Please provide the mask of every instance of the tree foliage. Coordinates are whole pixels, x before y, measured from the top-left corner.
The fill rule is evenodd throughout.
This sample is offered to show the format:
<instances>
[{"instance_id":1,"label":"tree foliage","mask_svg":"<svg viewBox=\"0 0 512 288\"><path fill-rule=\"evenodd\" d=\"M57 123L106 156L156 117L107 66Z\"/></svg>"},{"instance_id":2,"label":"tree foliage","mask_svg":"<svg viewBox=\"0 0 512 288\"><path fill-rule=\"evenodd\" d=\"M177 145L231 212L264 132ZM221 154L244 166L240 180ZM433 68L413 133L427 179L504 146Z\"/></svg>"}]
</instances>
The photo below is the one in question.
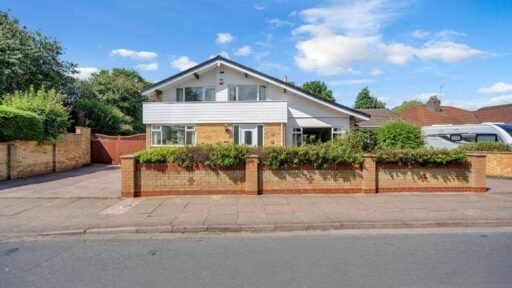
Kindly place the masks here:
<instances>
[{"instance_id":1,"label":"tree foliage","mask_svg":"<svg viewBox=\"0 0 512 288\"><path fill-rule=\"evenodd\" d=\"M404 149L409 148L413 149L420 148L424 145L424 140L421 132L421 128L412 123L407 122L402 120L394 120L388 122L382 127L378 130L377 135L377 143L379 148L392 149Z\"/></svg>"},{"instance_id":2,"label":"tree foliage","mask_svg":"<svg viewBox=\"0 0 512 288\"><path fill-rule=\"evenodd\" d=\"M403 101L403 103L397 106L392 109L393 111L394 112L398 114L407 110L410 108L423 105L424 104L422 101L418 100L412 100L408 101Z\"/></svg>"},{"instance_id":3,"label":"tree foliage","mask_svg":"<svg viewBox=\"0 0 512 288\"><path fill-rule=\"evenodd\" d=\"M384 103L376 98L376 97L372 96L368 88L369 87L364 87L358 94L355 101L355 105L354 108L357 109L368 109L385 108L385 103Z\"/></svg>"},{"instance_id":4,"label":"tree foliage","mask_svg":"<svg viewBox=\"0 0 512 288\"><path fill-rule=\"evenodd\" d=\"M8 13L0 11L0 98L7 93L12 93L16 91L26 91L32 86L38 89L54 89L58 91L73 80L70 75L74 72L76 65L59 59L63 53L63 49L59 42L53 39L43 35L39 32L34 32L28 31L26 27L20 25L18 20L10 17Z\"/></svg>"},{"instance_id":5,"label":"tree foliage","mask_svg":"<svg viewBox=\"0 0 512 288\"><path fill-rule=\"evenodd\" d=\"M329 90L327 86L324 82L320 81L309 81L307 82L306 82L302 85L302 89L306 91L321 97L322 98L326 100L331 102L335 102L335 99L331 90Z\"/></svg>"},{"instance_id":6,"label":"tree foliage","mask_svg":"<svg viewBox=\"0 0 512 288\"><path fill-rule=\"evenodd\" d=\"M116 107L99 101L94 99L82 99L78 101L77 105L78 113L79 111L78 125L85 127L90 127L93 133L98 133L110 135L126 134L126 131L122 131L131 123L131 119L125 115Z\"/></svg>"},{"instance_id":7,"label":"tree foliage","mask_svg":"<svg viewBox=\"0 0 512 288\"><path fill-rule=\"evenodd\" d=\"M36 90L31 86L28 91L24 92L17 91L6 95L2 102L3 105L17 109L32 112L36 114L42 119L43 125L43 136L41 141L54 143L58 141L67 133L67 129L69 126L69 113L68 108L64 107L61 94L60 94L54 90Z\"/></svg>"}]
</instances>

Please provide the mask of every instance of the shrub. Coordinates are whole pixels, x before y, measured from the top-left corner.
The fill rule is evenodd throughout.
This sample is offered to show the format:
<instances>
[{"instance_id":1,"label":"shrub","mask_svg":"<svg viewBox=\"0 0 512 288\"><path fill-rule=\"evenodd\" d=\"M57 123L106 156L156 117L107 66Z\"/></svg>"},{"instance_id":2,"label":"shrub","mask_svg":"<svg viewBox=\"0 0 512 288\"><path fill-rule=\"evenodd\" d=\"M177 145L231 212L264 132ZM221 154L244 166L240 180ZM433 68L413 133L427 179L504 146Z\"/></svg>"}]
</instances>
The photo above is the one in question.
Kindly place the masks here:
<instances>
[{"instance_id":1,"label":"shrub","mask_svg":"<svg viewBox=\"0 0 512 288\"><path fill-rule=\"evenodd\" d=\"M119 109L112 105L106 104L97 100L89 99L86 99L78 101L77 106L79 113L79 117L78 124L85 127L90 127L93 133L99 133L111 135L115 135L120 134L123 130L123 124L129 121L128 117L122 113Z\"/></svg>"},{"instance_id":2,"label":"shrub","mask_svg":"<svg viewBox=\"0 0 512 288\"><path fill-rule=\"evenodd\" d=\"M421 149L409 149L387 150L379 150L375 151L376 161L380 163L397 163L409 165L414 164L418 164L424 166L432 164L442 164L465 163L468 161L464 151L457 149L447 150L449 149L441 149L423 148Z\"/></svg>"},{"instance_id":3,"label":"shrub","mask_svg":"<svg viewBox=\"0 0 512 288\"><path fill-rule=\"evenodd\" d=\"M390 148L394 149L419 148L424 145L424 140L421 132L421 128L411 123L401 120L394 120L386 123L377 133L377 143L379 148L383 148L387 149Z\"/></svg>"},{"instance_id":4,"label":"shrub","mask_svg":"<svg viewBox=\"0 0 512 288\"><path fill-rule=\"evenodd\" d=\"M146 150L136 153L137 159L139 163L174 163L184 167L191 167L197 164L204 164L213 167L231 167L245 163L245 157L249 154L249 150L247 146L243 146L231 144L202 144L195 146L181 146L163 147Z\"/></svg>"},{"instance_id":5,"label":"shrub","mask_svg":"<svg viewBox=\"0 0 512 288\"><path fill-rule=\"evenodd\" d=\"M362 161L362 152L357 150L352 149L348 146L336 141L324 143L314 145L308 144L297 147L268 147L263 150L261 154L261 162L266 166L275 169L298 166L305 165L314 165L315 168L325 168L332 165L341 164L360 164Z\"/></svg>"},{"instance_id":6,"label":"shrub","mask_svg":"<svg viewBox=\"0 0 512 288\"><path fill-rule=\"evenodd\" d=\"M508 144L504 143L482 142L478 142L476 143L470 143L462 145L458 148L464 151L486 151L501 152L505 152L512 151L512 146Z\"/></svg>"},{"instance_id":7,"label":"shrub","mask_svg":"<svg viewBox=\"0 0 512 288\"><path fill-rule=\"evenodd\" d=\"M60 140L67 131L69 124L69 112L63 105L62 99L61 95L54 90L40 90L36 91L34 88L30 88L30 90L26 92L22 92L18 91L12 94L9 94L4 97L2 104L14 108L35 113L42 119L43 127L43 135L41 139L42 142L56 142Z\"/></svg>"},{"instance_id":8,"label":"shrub","mask_svg":"<svg viewBox=\"0 0 512 288\"><path fill-rule=\"evenodd\" d=\"M24 111L13 108L12 107L0 106L0 141L25 140L34 140L38 141L42 139L43 135L43 124L39 116L31 112Z\"/></svg>"},{"instance_id":9,"label":"shrub","mask_svg":"<svg viewBox=\"0 0 512 288\"><path fill-rule=\"evenodd\" d=\"M356 151L360 151L369 152L375 149L377 145L376 138L376 134L375 130L365 129L358 130L352 129L342 134L342 136L334 140L334 142L337 142L347 146L351 149Z\"/></svg>"}]
</instances>

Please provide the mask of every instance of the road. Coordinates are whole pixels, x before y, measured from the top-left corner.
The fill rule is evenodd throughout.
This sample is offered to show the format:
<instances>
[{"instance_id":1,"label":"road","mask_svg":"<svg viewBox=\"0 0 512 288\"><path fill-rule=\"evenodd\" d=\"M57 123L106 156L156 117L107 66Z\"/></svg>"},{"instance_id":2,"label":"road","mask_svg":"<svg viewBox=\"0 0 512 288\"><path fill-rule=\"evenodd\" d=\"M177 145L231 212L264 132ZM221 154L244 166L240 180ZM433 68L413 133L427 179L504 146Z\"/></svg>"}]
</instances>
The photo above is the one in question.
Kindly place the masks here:
<instances>
[{"instance_id":1,"label":"road","mask_svg":"<svg viewBox=\"0 0 512 288\"><path fill-rule=\"evenodd\" d=\"M13 240L0 242L0 287L248 287L494 287L512 287L512 228L467 229L395 230L257 234L177 235L159 234L149 235L107 236Z\"/></svg>"}]
</instances>

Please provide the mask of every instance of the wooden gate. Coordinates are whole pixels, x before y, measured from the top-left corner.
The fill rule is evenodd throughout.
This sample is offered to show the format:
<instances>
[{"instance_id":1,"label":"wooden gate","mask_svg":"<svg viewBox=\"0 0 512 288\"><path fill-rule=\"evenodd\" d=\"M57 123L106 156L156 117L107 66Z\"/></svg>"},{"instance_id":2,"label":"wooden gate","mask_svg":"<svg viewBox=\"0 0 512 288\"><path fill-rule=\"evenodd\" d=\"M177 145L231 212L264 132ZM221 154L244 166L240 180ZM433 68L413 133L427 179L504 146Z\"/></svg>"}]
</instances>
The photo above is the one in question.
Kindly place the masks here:
<instances>
[{"instance_id":1,"label":"wooden gate","mask_svg":"<svg viewBox=\"0 0 512 288\"><path fill-rule=\"evenodd\" d=\"M144 150L146 145L146 134L138 134L127 136L112 136L100 134L95 134L91 142L91 163L120 164L120 157L123 155L131 154L138 151Z\"/></svg>"}]
</instances>

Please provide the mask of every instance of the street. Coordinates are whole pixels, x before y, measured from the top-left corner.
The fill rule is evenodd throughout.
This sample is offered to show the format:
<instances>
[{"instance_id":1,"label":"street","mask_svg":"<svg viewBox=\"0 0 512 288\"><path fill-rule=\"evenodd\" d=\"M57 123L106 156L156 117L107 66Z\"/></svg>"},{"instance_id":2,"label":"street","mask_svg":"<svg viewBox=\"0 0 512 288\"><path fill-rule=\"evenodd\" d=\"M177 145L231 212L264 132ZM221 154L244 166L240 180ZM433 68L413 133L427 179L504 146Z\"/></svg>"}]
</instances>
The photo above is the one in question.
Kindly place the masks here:
<instances>
[{"instance_id":1,"label":"street","mask_svg":"<svg viewBox=\"0 0 512 288\"><path fill-rule=\"evenodd\" d=\"M512 287L512 228L457 228L456 229L354 230L326 232L256 234L166 234L83 236L75 237L20 239L0 242L0 287L7 287L467 287Z\"/></svg>"}]
</instances>

